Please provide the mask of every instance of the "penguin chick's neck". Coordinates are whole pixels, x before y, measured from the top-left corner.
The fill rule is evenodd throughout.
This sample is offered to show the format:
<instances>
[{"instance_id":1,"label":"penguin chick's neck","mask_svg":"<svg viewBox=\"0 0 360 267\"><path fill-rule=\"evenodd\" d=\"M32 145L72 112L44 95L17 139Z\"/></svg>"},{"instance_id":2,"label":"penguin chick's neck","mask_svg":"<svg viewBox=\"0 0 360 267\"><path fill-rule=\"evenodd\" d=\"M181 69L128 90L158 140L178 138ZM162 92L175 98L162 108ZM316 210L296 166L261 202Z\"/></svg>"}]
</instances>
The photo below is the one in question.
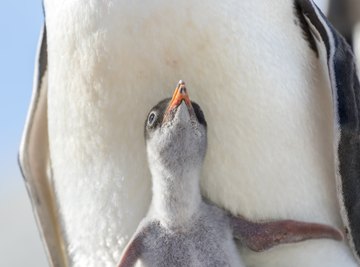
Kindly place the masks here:
<instances>
[{"instance_id":1,"label":"penguin chick's neck","mask_svg":"<svg viewBox=\"0 0 360 267\"><path fill-rule=\"evenodd\" d=\"M153 190L152 207L153 211L163 224L171 228L174 227L186 227L186 225L191 219L195 217L202 201L200 191L200 187L199 183L201 167L197 168L187 168L179 164L177 170L168 170L159 164L155 164L158 166L152 166L151 170L153 183Z\"/></svg>"},{"instance_id":2,"label":"penguin chick's neck","mask_svg":"<svg viewBox=\"0 0 360 267\"><path fill-rule=\"evenodd\" d=\"M202 201L200 191L199 180L207 145L206 122L203 113L200 108L195 102L191 102L184 82L180 81L175 90L172 99L165 99L152 108L145 123L145 135L149 165L152 176L153 190L153 198L150 212L166 227L171 228L184 228L196 218Z\"/></svg>"}]
</instances>

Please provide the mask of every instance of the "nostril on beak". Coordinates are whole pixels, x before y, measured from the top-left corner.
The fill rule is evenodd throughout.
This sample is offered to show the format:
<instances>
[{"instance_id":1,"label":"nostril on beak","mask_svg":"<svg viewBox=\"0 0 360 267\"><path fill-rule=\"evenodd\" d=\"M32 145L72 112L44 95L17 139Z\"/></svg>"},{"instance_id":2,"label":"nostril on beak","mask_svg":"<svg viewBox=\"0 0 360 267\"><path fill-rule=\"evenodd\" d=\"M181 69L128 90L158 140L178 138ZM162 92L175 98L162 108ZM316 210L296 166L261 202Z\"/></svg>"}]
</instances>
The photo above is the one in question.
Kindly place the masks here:
<instances>
[{"instance_id":1,"label":"nostril on beak","mask_svg":"<svg viewBox=\"0 0 360 267\"><path fill-rule=\"evenodd\" d=\"M186 89L183 85L180 89L180 94L186 94Z\"/></svg>"}]
</instances>

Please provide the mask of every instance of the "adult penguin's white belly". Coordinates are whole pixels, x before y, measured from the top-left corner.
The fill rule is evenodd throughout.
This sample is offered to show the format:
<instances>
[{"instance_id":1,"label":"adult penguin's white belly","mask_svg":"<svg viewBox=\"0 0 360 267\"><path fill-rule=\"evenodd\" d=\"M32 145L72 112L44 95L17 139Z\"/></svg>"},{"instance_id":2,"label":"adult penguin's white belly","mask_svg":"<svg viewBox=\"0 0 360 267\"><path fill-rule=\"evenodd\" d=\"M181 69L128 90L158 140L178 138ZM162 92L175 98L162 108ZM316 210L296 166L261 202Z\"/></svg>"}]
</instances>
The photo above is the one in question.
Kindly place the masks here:
<instances>
[{"instance_id":1,"label":"adult penguin's white belly","mask_svg":"<svg viewBox=\"0 0 360 267\"><path fill-rule=\"evenodd\" d=\"M150 176L146 167L145 149L142 127L147 110L159 100L170 95L178 80L183 78L192 92L191 97L203 107L209 126L209 145L202 184L204 193L215 202L233 212L255 219L277 219L284 218L325 223L340 227L341 223L335 187L333 148L333 119L329 83L322 64L304 38L291 0L266 1L260 0L194 2L189 0L124 1L65 1L60 4L56 1L46 0L45 4L48 44L48 111L50 151L55 189L71 261L76 266L113 266L118 261L123 248L147 210L150 199ZM294 245L282 246L264 253L241 251L244 259L251 266L357 266L346 244L327 240L317 240Z\"/></svg>"}]
</instances>

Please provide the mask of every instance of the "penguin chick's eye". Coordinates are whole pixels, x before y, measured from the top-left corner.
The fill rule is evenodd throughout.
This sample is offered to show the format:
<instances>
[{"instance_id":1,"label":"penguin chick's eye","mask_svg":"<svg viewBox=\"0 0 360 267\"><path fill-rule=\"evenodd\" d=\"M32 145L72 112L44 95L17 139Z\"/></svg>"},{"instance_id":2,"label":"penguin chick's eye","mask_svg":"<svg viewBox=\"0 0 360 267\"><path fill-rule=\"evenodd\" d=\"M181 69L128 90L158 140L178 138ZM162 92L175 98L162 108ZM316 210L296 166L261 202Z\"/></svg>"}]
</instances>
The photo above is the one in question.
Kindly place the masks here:
<instances>
[{"instance_id":1,"label":"penguin chick's eye","mask_svg":"<svg viewBox=\"0 0 360 267\"><path fill-rule=\"evenodd\" d=\"M149 115L148 120L148 124L149 126L153 125L154 121L155 123L156 118L156 114L153 112L152 111Z\"/></svg>"}]
</instances>

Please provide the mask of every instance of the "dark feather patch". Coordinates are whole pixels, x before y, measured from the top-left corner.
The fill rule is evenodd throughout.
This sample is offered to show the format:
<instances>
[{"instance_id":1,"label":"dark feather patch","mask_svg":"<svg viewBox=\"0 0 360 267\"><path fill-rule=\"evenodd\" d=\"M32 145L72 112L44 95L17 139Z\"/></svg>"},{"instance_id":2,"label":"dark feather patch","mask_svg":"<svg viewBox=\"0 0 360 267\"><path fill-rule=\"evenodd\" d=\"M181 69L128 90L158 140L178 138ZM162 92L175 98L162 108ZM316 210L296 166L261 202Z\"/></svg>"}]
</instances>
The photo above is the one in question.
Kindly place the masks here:
<instances>
[{"instance_id":1,"label":"dark feather patch","mask_svg":"<svg viewBox=\"0 0 360 267\"><path fill-rule=\"evenodd\" d=\"M207 127L207 122L206 122L204 114L200 107L197 103L193 102L192 101L192 105L194 109L196 116L200 124L201 124L206 127Z\"/></svg>"},{"instance_id":2,"label":"dark feather patch","mask_svg":"<svg viewBox=\"0 0 360 267\"><path fill-rule=\"evenodd\" d=\"M318 57L319 53L316 44L316 42L313 35L312 35L310 30L308 26L303 13L302 12L300 4L296 1L295 0L294 6L295 10L295 14L299 21L301 29L302 29L304 38L308 43L309 47L314 51L317 57Z\"/></svg>"},{"instance_id":3,"label":"dark feather patch","mask_svg":"<svg viewBox=\"0 0 360 267\"><path fill-rule=\"evenodd\" d=\"M296 0L297 5L301 8L301 12L306 16L319 33L325 45L327 52L328 67L334 101L334 107L339 121L334 122L340 126L340 138L338 146L339 171L341 180L339 185L342 193L340 200L345 209L345 214L342 214L354 252L358 259L360 258L360 127L360 86L355 63L355 59L350 47L345 40L334 28L311 0Z\"/></svg>"}]
</instances>

